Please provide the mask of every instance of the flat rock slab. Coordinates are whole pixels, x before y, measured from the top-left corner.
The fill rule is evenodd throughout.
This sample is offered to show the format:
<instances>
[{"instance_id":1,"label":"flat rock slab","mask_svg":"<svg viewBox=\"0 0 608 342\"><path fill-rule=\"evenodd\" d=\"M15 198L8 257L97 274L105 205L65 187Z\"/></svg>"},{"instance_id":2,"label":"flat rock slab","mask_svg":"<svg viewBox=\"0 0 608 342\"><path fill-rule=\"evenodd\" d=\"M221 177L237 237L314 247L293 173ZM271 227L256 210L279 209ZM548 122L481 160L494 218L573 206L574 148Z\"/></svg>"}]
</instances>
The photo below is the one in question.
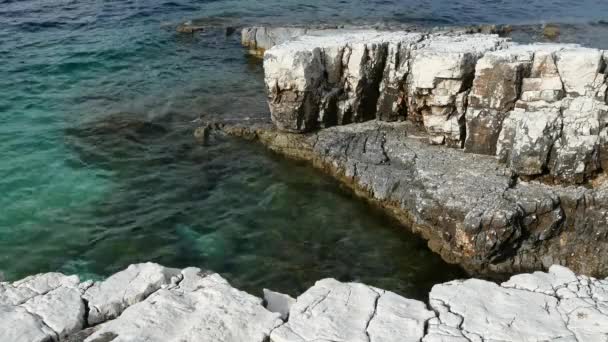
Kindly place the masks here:
<instances>
[{"instance_id":1,"label":"flat rock slab","mask_svg":"<svg viewBox=\"0 0 608 342\"><path fill-rule=\"evenodd\" d=\"M88 303L90 309L88 317L88 324L93 325L118 317L124 309L142 300L152 293L171 284L180 281L182 276L179 269L173 269L164 267L157 264L150 263L130 265L127 269L117 273L105 280L94 284L85 291L84 298Z\"/></svg>"},{"instance_id":2,"label":"flat rock slab","mask_svg":"<svg viewBox=\"0 0 608 342\"><path fill-rule=\"evenodd\" d=\"M321 342L344 341L355 342L464 341L605 341L608 337L608 281L577 275L565 267L554 266L546 273L521 274L500 285L486 281L474 279L453 281L435 286L430 294L430 309L425 303L405 298L392 292L358 283L345 283L332 279L322 279L297 298L266 290L265 301L232 287L222 276L195 268L177 270L148 263L133 265L107 280L117 292L128 293L134 289L157 288L146 295L132 296L120 312L97 325L89 326L85 318L89 313L83 297L92 299L90 289L99 288L103 283L79 282L77 278L54 273L37 275L12 283L0 283L0 341L21 342L161 342L172 341L195 342L257 342ZM173 281L158 287L158 274L172 275ZM140 285L148 282L149 286L132 287L135 278ZM138 279L137 274L150 275ZM100 291L101 298L108 297Z\"/></svg>"},{"instance_id":3,"label":"flat rock slab","mask_svg":"<svg viewBox=\"0 0 608 342\"><path fill-rule=\"evenodd\" d=\"M64 338L68 335L82 329L85 324L85 305L81 298L82 293L79 287L79 279L75 276L67 276L57 273L48 273L28 277L13 283L0 283L0 341L31 342L55 341Z\"/></svg>"},{"instance_id":4,"label":"flat rock slab","mask_svg":"<svg viewBox=\"0 0 608 342\"><path fill-rule=\"evenodd\" d=\"M515 276L500 286L495 284L479 280L456 281L435 286L430 295L430 305L440 316L430 321L428 333L422 341L604 341L608 340L608 312L607 281L577 276L567 269L559 266L552 266L548 273L538 273Z\"/></svg>"},{"instance_id":5,"label":"flat rock slab","mask_svg":"<svg viewBox=\"0 0 608 342\"><path fill-rule=\"evenodd\" d=\"M374 341L418 341L423 337L425 324L427 320L435 316L434 312L428 310L425 304L421 302L404 298L391 292L356 283L342 283L332 279L325 279L318 282L298 298L295 304L291 306L288 322L273 331L270 337L273 342L341 341L363 342Z\"/></svg>"},{"instance_id":6,"label":"flat rock slab","mask_svg":"<svg viewBox=\"0 0 608 342\"><path fill-rule=\"evenodd\" d=\"M185 341L210 342L215 341L238 342L243 341L266 342L271 331L283 323L279 314L268 311L262 305L262 300L233 288L217 274L206 275L198 269L190 268L183 271L183 279L178 285L157 291L143 301L129 307L118 318L101 325L97 331L84 342L93 342L103 340L104 336L114 336L113 342L140 341L158 342L171 341Z\"/></svg>"}]
</instances>

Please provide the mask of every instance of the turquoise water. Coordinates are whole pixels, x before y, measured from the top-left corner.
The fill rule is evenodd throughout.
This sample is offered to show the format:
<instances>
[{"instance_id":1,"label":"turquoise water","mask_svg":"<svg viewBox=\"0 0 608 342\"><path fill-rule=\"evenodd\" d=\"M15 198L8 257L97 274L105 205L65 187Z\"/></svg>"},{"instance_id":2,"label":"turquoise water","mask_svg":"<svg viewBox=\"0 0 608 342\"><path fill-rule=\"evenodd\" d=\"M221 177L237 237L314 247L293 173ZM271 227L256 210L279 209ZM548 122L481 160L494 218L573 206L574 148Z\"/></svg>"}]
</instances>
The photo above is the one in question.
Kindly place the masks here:
<instances>
[{"instance_id":1,"label":"turquoise water","mask_svg":"<svg viewBox=\"0 0 608 342\"><path fill-rule=\"evenodd\" d=\"M603 46L608 3L604 1L360 1L247 1L243 0L185 1L0 0L0 241L0 270L10 280L36 272L61 271L99 279L132 263L150 260L177 267L197 266L221 272L236 285L256 293L264 286L295 294L319 278L333 276L343 280L359 280L420 298L434 283L464 276L458 268L447 265L426 249L424 242L404 232L403 228L349 195L337 183L302 165L283 160L250 143L216 136L209 146L195 145L191 138L191 121L202 113L224 117L267 116L260 62L244 54L237 35L225 35L225 27L258 23L363 22L392 21L447 25L486 22L536 23L551 20L566 21L574 25L573 33L563 38ZM210 26L204 33L181 36L174 31L175 24L194 17Z\"/></svg>"}]
</instances>

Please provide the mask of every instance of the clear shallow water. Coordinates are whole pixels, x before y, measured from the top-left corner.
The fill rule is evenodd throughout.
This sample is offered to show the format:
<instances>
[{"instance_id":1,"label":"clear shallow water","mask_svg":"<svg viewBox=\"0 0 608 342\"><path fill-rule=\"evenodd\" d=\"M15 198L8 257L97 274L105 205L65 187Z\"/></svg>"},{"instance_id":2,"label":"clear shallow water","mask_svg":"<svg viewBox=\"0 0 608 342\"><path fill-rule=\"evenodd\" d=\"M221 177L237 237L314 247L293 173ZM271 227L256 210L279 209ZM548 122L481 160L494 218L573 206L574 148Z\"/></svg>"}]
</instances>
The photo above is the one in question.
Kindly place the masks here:
<instances>
[{"instance_id":1,"label":"clear shallow water","mask_svg":"<svg viewBox=\"0 0 608 342\"><path fill-rule=\"evenodd\" d=\"M135 262L149 260L180 267L194 265L223 273L236 285L256 293L264 286L295 294L319 278L332 276L345 280L360 280L412 296L421 296L434 283L462 276L458 269L444 264L419 240L340 189L339 185L306 167L276 158L259 147L240 141L220 137L207 147L193 145L190 121L202 112L222 116L267 116L260 63L245 55L236 36L225 36L223 26L259 23L351 23L393 21L433 25L485 23L533 23L556 21L572 23L561 39L606 48L606 25L600 21L608 18L608 2L597 0L575 1L413 1L337 1L154 0L132 1L0 0L0 235L0 269L9 280L37 272L56 270L96 278L105 276ZM203 34L177 35L172 25L189 18L205 18L215 25ZM534 33L521 33L521 40L535 39ZM90 122L109 122L112 126L91 126ZM143 120L153 121L154 125L136 126Z\"/></svg>"}]
</instances>

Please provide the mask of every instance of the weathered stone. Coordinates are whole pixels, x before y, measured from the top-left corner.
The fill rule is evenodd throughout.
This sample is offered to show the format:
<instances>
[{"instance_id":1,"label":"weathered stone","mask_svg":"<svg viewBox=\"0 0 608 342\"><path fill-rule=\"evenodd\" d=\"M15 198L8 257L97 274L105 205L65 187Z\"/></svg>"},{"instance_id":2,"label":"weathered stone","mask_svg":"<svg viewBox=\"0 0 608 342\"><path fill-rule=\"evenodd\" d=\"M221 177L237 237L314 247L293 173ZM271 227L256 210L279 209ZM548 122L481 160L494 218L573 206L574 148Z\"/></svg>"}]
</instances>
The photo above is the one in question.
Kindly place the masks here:
<instances>
[{"instance_id":1,"label":"weathered stone","mask_svg":"<svg viewBox=\"0 0 608 342\"><path fill-rule=\"evenodd\" d=\"M300 296L290 310L289 321L272 332L270 339L274 342L301 342L317 340L322 341L380 341L384 342L393 341L419 341L424 334L424 325L427 320L436 315L431 311L427 310L424 303L403 298L393 293L361 284L353 283L341 283L333 279L319 280L315 285Z\"/></svg>"},{"instance_id":2,"label":"weathered stone","mask_svg":"<svg viewBox=\"0 0 608 342\"><path fill-rule=\"evenodd\" d=\"M157 290L141 301L130 305L116 318L90 328L79 325L69 330L59 330L54 326L70 313L77 313L83 323L86 313L70 304L81 300L79 289L89 286L88 282L79 284L74 278L55 274L37 275L15 283L2 283L3 287L31 286L38 295L19 305L0 303L0 340L14 342L74 342L197 341L256 342L361 341L367 342L414 341L565 341L569 342L592 341L605 341L608 336L608 281L575 274L567 268L554 265L548 271L517 275L500 285L479 279L458 280L434 286L429 296L430 311L424 303L402 297L392 292L358 283L344 283L331 279L322 279L296 299L266 290L267 303L277 304L276 299L290 302L289 321L280 320L280 313L273 313L263 307L263 300L233 288L220 275L189 267L180 271L179 281ZM527 202L520 205L526 212L539 212L550 209L551 204L534 204ZM46 293L38 291L42 289L51 289ZM10 303L5 297L2 303ZM134 268L143 268L141 263Z\"/></svg>"},{"instance_id":3,"label":"weathered stone","mask_svg":"<svg viewBox=\"0 0 608 342\"><path fill-rule=\"evenodd\" d=\"M340 34L322 31L315 35L308 35L274 47L266 52L264 61L265 81L267 87L272 120L280 129L295 132L305 132L321 126L328 126L375 119L380 93L384 72L394 76L383 87L386 91L393 92L402 86L398 83L403 81L403 75L407 70L399 63L392 72L390 66L385 67L389 50L394 54L407 48L421 39L422 35L399 32L360 31L345 31ZM385 112L392 116L391 109Z\"/></svg>"},{"instance_id":4,"label":"weathered stone","mask_svg":"<svg viewBox=\"0 0 608 342\"><path fill-rule=\"evenodd\" d=\"M0 304L0 340L4 341L19 342L50 342L57 339L56 333L45 324L40 318L33 315L28 312L23 307Z\"/></svg>"},{"instance_id":5,"label":"weathered stone","mask_svg":"<svg viewBox=\"0 0 608 342\"><path fill-rule=\"evenodd\" d=\"M499 155L510 168L519 174L529 176L542 174L546 170L549 159L549 154L555 142L559 138L562 123L560 113L556 111L525 112L520 110L514 110L508 114L508 118L504 123L497 149Z\"/></svg>"},{"instance_id":6,"label":"weathered stone","mask_svg":"<svg viewBox=\"0 0 608 342\"><path fill-rule=\"evenodd\" d=\"M214 341L237 342L245 341L260 342L267 341L271 331L282 324L279 314L268 311L262 306L262 300L231 287L228 282L216 274L206 274L195 268L187 268L182 271L183 280L177 285L158 290L142 301L129 306L118 318L103 324L97 331L85 340L85 342L95 342L104 336L113 336L112 342L141 341L160 342L169 341Z\"/></svg>"},{"instance_id":7,"label":"weathered stone","mask_svg":"<svg viewBox=\"0 0 608 342\"><path fill-rule=\"evenodd\" d=\"M551 174L561 179L574 181L580 183L600 169L601 163L599 154L602 147L600 132L605 125L608 114L608 107L605 103L586 97L579 97L573 99L563 113L563 126L560 137L553 148L550 164Z\"/></svg>"},{"instance_id":8,"label":"weathered stone","mask_svg":"<svg viewBox=\"0 0 608 342\"><path fill-rule=\"evenodd\" d=\"M41 341L54 341L64 338L69 334L83 328L84 322L85 309L78 286L79 280L77 276L67 276L57 273L47 273L28 277L13 283L0 283L0 341L22 342Z\"/></svg>"},{"instance_id":9,"label":"weathered stone","mask_svg":"<svg viewBox=\"0 0 608 342\"><path fill-rule=\"evenodd\" d=\"M602 78L603 82L604 75L601 73L605 67L602 57L602 51L596 49L584 48L578 48L576 49L568 49L557 52L556 57L557 65L560 76L564 84L564 89L568 94L577 96L590 95L595 95L595 90L593 86L596 82L598 78Z\"/></svg>"},{"instance_id":10,"label":"weathered stone","mask_svg":"<svg viewBox=\"0 0 608 342\"><path fill-rule=\"evenodd\" d=\"M248 47L253 54L263 55L264 51L269 49L274 46L288 41L300 36L304 35L310 30L302 27L247 27L242 29L241 36L241 42L243 46Z\"/></svg>"},{"instance_id":11,"label":"weathered stone","mask_svg":"<svg viewBox=\"0 0 608 342\"><path fill-rule=\"evenodd\" d=\"M421 120L429 133L432 143L445 143L452 146L460 146L465 137L465 127L464 114L466 109L462 100L458 108L456 99L460 96L466 97L473 81L477 61L486 52L495 50L501 47L506 42L497 36L489 35L472 35L450 36L439 35L421 41L412 52L411 69L408 77L409 115L413 120Z\"/></svg>"},{"instance_id":12,"label":"weathered stone","mask_svg":"<svg viewBox=\"0 0 608 342\"><path fill-rule=\"evenodd\" d=\"M522 81L532 61L533 52L514 48L486 53L478 62L476 66L475 77L468 101L468 107L466 115L466 134L465 152L494 155L496 151L496 145L503 121L508 112L513 108L520 95Z\"/></svg>"},{"instance_id":13,"label":"weathered stone","mask_svg":"<svg viewBox=\"0 0 608 342\"><path fill-rule=\"evenodd\" d=\"M37 296L21 305L31 314L42 319L45 325L52 329L59 338L62 339L74 332L81 330L85 325L85 306L78 288L72 287L60 287L41 296Z\"/></svg>"},{"instance_id":14,"label":"weathered stone","mask_svg":"<svg viewBox=\"0 0 608 342\"><path fill-rule=\"evenodd\" d=\"M96 283L87 290L83 297L88 303L89 309L88 324L93 325L118 317L124 309L143 300L152 293L162 288L172 284L180 280L181 276L180 270L176 269L166 268L157 264L149 263L130 265L127 269L117 273L102 282Z\"/></svg>"},{"instance_id":15,"label":"weathered stone","mask_svg":"<svg viewBox=\"0 0 608 342\"><path fill-rule=\"evenodd\" d=\"M278 313L281 315L281 319L287 320L291 306L297 301L290 296L272 291L267 289L263 289L264 298L266 305L265 304L266 309L272 312Z\"/></svg>"}]
</instances>

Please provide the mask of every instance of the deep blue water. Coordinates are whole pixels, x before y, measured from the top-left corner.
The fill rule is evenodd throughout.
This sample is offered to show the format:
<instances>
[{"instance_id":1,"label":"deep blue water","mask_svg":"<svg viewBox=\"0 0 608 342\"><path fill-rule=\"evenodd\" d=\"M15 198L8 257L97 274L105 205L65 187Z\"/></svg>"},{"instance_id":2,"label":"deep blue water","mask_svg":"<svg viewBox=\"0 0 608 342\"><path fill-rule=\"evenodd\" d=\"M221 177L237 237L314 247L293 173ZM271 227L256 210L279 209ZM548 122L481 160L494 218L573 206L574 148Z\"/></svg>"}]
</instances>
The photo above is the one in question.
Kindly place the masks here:
<instances>
[{"instance_id":1,"label":"deep blue water","mask_svg":"<svg viewBox=\"0 0 608 342\"><path fill-rule=\"evenodd\" d=\"M432 284L462 276L461 270L447 265L426 249L425 244L376 211L357 200L335 182L306 167L276 157L251 143L218 137L208 146L195 145L191 136L192 120L202 113L224 117L267 116L260 63L243 52L237 35L225 36L226 26L268 23L272 24L405 22L427 25L450 25L480 23L570 23L562 39L608 48L605 21L608 17L607 0L564 1L468 0L435 1L391 0L358 1L330 0L296 1L292 0L134 1L0 0L0 245L0 270L10 280L36 272L61 271L99 279L134 262L150 260L177 267L197 266L221 272L235 284L255 293L263 286L295 294L319 278L333 276L343 280L360 280L419 298ZM177 35L174 25L193 18L210 26L203 34Z\"/></svg>"}]
</instances>

